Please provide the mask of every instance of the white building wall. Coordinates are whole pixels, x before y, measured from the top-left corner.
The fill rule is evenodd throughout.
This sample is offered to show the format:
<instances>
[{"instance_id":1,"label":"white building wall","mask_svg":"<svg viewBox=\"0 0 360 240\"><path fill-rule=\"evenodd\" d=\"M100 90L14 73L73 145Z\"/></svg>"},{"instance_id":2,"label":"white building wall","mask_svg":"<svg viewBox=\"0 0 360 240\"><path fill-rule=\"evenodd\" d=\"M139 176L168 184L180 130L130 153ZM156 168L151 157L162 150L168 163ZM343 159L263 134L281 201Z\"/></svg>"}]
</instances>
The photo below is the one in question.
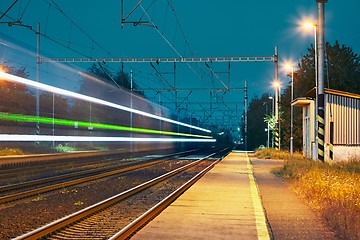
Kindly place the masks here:
<instances>
[{"instance_id":1,"label":"white building wall","mask_svg":"<svg viewBox=\"0 0 360 240\"><path fill-rule=\"evenodd\" d=\"M360 158L360 99L345 96L330 94L326 94L326 134L325 138L326 158L330 157L329 156L329 152L328 145L330 141L330 122L333 121L334 123L334 141L333 143L334 161L342 161L354 157Z\"/></svg>"}]
</instances>

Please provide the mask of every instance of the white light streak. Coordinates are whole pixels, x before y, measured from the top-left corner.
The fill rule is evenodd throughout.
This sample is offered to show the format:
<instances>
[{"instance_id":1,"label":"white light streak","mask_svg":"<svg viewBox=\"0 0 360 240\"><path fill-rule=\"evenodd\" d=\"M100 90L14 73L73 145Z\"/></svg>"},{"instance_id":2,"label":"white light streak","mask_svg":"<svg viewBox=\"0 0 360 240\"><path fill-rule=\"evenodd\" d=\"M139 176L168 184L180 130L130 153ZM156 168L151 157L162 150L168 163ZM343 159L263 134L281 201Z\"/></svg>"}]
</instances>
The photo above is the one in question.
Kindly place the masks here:
<instances>
[{"instance_id":1,"label":"white light streak","mask_svg":"<svg viewBox=\"0 0 360 240\"><path fill-rule=\"evenodd\" d=\"M204 139L182 138L139 138L133 137L135 138L127 137L97 137L75 136L63 136L41 135L30 135L8 134L0 134L0 141L19 142L39 141L44 142L54 141L59 142L69 141L84 142L91 142L89 141L96 142L216 142L216 139Z\"/></svg>"},{"instance_id":2,"label":"white light streak","mask_svg":"<svg viewBox=\"0 0 360 240\"><path fill-rule=\"evenodd\" d=\"M199 130L204 132L211 133L211 131L206 129L187 124L170 119L159 116L142 111L117 104L78 93L73 92L41 83L6 73L0 71L0 78L3 78L5 80L11 81L23 84L54 93L63 95L82 100L99 104L126 111L134 113L151 118L152 118L179 125Z\"/></svg>"}]
</instances>

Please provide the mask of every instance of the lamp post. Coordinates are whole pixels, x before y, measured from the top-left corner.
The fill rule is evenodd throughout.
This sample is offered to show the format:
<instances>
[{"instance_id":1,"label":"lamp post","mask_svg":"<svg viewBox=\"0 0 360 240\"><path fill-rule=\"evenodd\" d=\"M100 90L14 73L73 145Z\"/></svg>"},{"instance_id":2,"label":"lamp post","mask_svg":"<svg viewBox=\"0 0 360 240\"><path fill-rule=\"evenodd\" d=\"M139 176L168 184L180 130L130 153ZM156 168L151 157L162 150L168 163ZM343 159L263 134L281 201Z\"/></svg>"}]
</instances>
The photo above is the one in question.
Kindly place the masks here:
<instances>
[{"instance_id":1,"label":"lamp post","mask_svg":"<svg viewBox=\"0 0 360 240\"><path fill-rule=\"evenodd\" d=\"M41 62L40 47L40 23L37 24L37 29L36 33L37 37L37 54L36 58L37 72L37 82L40 82L40 66ZM36 131L36 135L40 135L40 127L39 123L40 109L40 97L39 88L37 88L36 91ZM39 144L39 142L35 142L37 143L38 146Z\"/></svg>"},{"instance_id":2,"label":"lamp post","mask_svg":"<svg viewBox=\"0 0 360 240\"><path fill-rule=\"evenodd\" d=\"M317 152L318 142L318 123L317 119L318 113L318 70L318 53L317 46L318 48L317 38L317 34L318 26L316 23L312 22L306 22L302 25L307 29L313 29L314 31L314 59L315 79L315 89L316 93L315 102L315 112L314 116L315 126L315 143L316 147L315 151Z\"/></svg>"},{"instance_id":3,"label":"lamp post","mask_svg":"<svg viewBox=\"0 0 360 240\"><path fill-rule=\"evenodd\" d=\"M308 29L313 29L314 31L314 57L315 79L316 91L317 89L318 72L318 68L317 46L317 24L312 22L305 22L304 25L305 28Z\"/></svg>"},{"instance_id":4,"label":"lamp post","mask_svg":"<svg viewBox=\"0 0 360 240\"><path fill-rule=\"evenodd\" d=\"M293 102L294 92L294 66L291 64L287 64L286 67L287 69L291 69L291 99L290 103L291 109L291 115L290 120L291 118L290 129L290 154L293 155L293 107L291 103Z\"/></svg>"},{"instance_id":5,"label":"lamp post","mask_svg":"<svg viewBox=\"0 0 360 240\"><path fill-rule=\"evenodd\" d=\"M317 148L318 146L318 159L324 163L325 158L324 151L326 124L325 120L326 112L325 104L324 83L324 78L325 52L324 47L325 49L324 28L324 23L325 19L324 14L324 8L325 8L324 4L328 2L327 0L316 0L318 7L318 31L319 37L317 50L318 48L318 76L317 107L318 111L317 118L318 129L317 133L318 139Z\"/></svg>"}]
</instances>

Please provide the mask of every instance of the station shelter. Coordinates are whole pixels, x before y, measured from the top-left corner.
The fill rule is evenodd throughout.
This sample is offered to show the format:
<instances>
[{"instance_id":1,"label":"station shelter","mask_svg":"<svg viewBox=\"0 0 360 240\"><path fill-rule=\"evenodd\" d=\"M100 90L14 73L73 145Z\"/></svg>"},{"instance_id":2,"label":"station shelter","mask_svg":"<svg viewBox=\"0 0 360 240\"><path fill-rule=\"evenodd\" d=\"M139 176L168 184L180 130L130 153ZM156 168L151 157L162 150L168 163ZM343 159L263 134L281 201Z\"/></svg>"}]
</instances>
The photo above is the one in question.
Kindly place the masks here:
<instances>
[{"instance_id":1,"label":"station shelter","mask_svg":"<svg viewBox=\"0 0 360 240\"><path fill-rule=\"evenodd\" d=\"M325 89L325 104L326 108L325 125L325 140L324 144L325 150L325 161L343 161L355 158L360 159L360 95L347 92L329 89ZM303 155L308 158L313 160L317 159L316 108L315 87L303 97L297 98L292 102L292 106L302 107L303 133Z\"/></svg>"}]
</instances>

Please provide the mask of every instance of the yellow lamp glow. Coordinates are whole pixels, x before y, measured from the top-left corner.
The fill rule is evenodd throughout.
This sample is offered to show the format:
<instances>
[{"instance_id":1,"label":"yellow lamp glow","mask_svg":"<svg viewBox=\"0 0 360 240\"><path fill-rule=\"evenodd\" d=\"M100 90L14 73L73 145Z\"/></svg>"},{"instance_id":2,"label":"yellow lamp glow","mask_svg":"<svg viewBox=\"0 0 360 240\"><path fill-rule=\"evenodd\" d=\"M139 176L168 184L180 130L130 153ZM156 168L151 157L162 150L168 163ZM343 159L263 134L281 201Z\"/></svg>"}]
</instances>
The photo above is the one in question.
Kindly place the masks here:
<instances>
[{"instance_id":1,"label":"yellow lamp glow","mask_svg":"<svg viewBox=\"0 0 360 240\"><path fill-rule=\"evenodd\" d=\"M304 28L307 29L312 29L317 26L316 25L316 24L311 22L305 22L303 25Z\"/></svg>"}]
</instances>

